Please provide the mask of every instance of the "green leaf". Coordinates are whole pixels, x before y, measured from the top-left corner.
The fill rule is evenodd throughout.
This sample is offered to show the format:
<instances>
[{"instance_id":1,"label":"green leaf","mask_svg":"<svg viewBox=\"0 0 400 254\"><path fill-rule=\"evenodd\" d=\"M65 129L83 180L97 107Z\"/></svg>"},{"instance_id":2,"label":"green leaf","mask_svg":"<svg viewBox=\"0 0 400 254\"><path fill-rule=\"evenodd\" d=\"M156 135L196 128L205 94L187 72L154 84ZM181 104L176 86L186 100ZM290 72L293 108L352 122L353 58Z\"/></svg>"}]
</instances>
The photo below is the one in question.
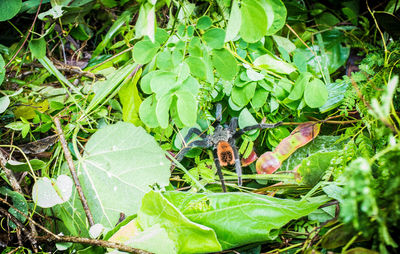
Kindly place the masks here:
<instances>
[{"instance_id":1,"label":"green leaf","mask_svg":"<svg viewBox=\"0 0 400 254\"><path fill-rule=\"evenodd\" d=\"M54 206L58 204L62 204L70 199L72 192L73 182L70 176L64 175L58 175L57 180L46 178L48 177L43 177L37 180L34 185L32 191L32 198L37 205L44 208L49 208Z\"/></svg>"},{"instance_id":2,"label":"green leaf","mask_svg":"<svg viewBox=\"0 0 400 254\"><path fill-rule=\"evenodd\" d=\"M93 110L101 103L105 101L108 96L113 92L130 73L140 67L136 64L129 64L124 67L119 69L119 70L114 72L105 80L98 81L97 80L96 85L98 88L92 100L86 109L86 114L90 113Z\"/></svg>"},{"instance_id":3,"label":"green leaf","mask_svg":"<svg viewBox=\"0 0 400 254\"><path fill-rule=\"evenodd\" d=\"M21 194L15 191L13 191L3 186L4 187L0 187L0 193L5 196L11 197L12 203L15 208L19 210L19 212L17 212L14 208L10 208L9 207L8 212L15 216L17 219L23 223L25 222L27 217L22 214L28 215L28 204L24 196ZM17 227L13 222L9 222L9 225L14 229L18 228ZM22 212L23 214L19 213Z\"/></svg>"},{"instance_id":4,"label":"green leaf","mask_svg":"<svg viewBox=\"0 0 400 254\"><path fill-rule=\"evenodd\" d=\"M268 22L267 15L263 7L259 1L253 0L243 0L241 4L241 17L240 34L243 40L247 42L252 43L259 41L267 32L268 28Z\"/></svg>"},{"instance_id":5,"label":"green leaf","mask_svg":"<svg viewBox=\"0 0 400 254\"><path fill-rule=\"evenodd\" d=\"M178 90L175 94L177 97L177 109L179 117L182 123L186 125L187 126L192 126L196 123L197 117L197 102L195 98L191 92L184 90Z\"/></svg>"},{"instance_id":6,"label":"green leaf","mask_svg":"<svg viewBox=\"0 0 400 254\"><path fill-rule=\"evenodd\" d=\"M0 55L0 85L1 85L4 79L6 71L4 67L5 65L4 59L3 58L1 54Z\"/></svg>"},{"instance_id":7,"label":"green leaf","mask_svg":"<svg viewBox=\"0 0 400 254\"><path fill-rule=\"evenodd\" d=\"M150 83L151 90L155 93L156 93L157 99L158 100L162 97L172 89L178 85L177 81L177 77L175 73L171 72L163 71L155 71L155 75L154 73L151 78Z\"/></svg>"},{"instance_id":8,"label":"green leaf","mask_svg":"<svg viewBox=\"0 0 400 254\"><path fill-rule=\"evenodd\" d=\"M169 71L173 69L174 68L172 60L171 52L169 51L166 51L158 53L156 63L158 68L161 70Z\"/></svg>"},{"instance_id":9,"label":"green leaf","mask_svg":"<svg viewBox=\"0 0 400 254\"><path fill-rule=\"evenodd\" d=\"M9 160L6 165L7 168L15 172L29 172L30 170L28 163L24 162L15 161ZM33 159L29 161L31 166L34 171L44 168L46 165L46 163L38 159Z\"/></svg>"},{"instance_id":10,"label":"green leaf","mask_svg":"<svg viewBox=\"0 0 400 254\"><path fill-rule=\"evenodd\" d=\"M224 44L225 36L225 30L224 30L220 28L214 28L207 30L203 35L203 39L209 47L216 49L218 49L223 48Z\"/></svg>"},{"instance_id":11,"label":"green leaf","mask_svg":"<svg viewBox=\"0 0 400 254\"><path fill-rule=\"evenodd\" d=\"M122 116L124 121L132 123L136 126L142 125L139 117L139 108L142 101L137 88L137 82L141 75L142 71L141 72L141 68L134 76L126 80L123 85L118 92L118 96L122 105Z\"/></svg>"},{"instance_id":12,"label":"green leaf","mask_svg":"<svg viewBox=\"0 0 400 254\"><path fill-rule=\"evenodd\" d=\"M242 87L233 86L232 91L231 97L233 101L237 106L242 107L247 105L250 101L254 95L257 84L256 82L252 82Z\"/></svg>"},{"instance_id":13,"label":"green leaf","mask_svg":"<svg viewBox=\"0 0 400 254\"><path fill-rule=\"evenodd\" d=\"M210 228L193 222L187 218L172 204L158 192L151 191L143 197L142 205L138 213L137 221L141 228L145 230L155 226L159 226L167 231L169 238L175 243L176 253L204 253L222 251L221 246L214 231Z\"/></svg>"},{"instance_id":14,"label":"green leaf","mask_svg":"<svg viewBox=\"0 0 400 254\"><path fill-rule=\"evenodd\" d=\"M44 58L42 57L46 56L46 42L44 38L42 36L42 38L31 40L29 43L29 47L34 57L39 58Z\"/></svg>"},{"instance_id":15,"label":"green leaf","mask_svg":"<svg viewBox=\"0 0 400 254\"><path fill-rule=\"evenodd\" d=\"M303 96L305 88L308 84L312 76L313 75L307 72L306 72L300 74L295 83L294 86L293 90L292 90L287 98L291 100L291 101L295 101L301 99Z\"/></svg>"},{"instance_id":16,"label":"green leaf","mask_svg":"<svg viewBox=\"0 0 400 254\"><path fill-rule=\"evenodd\" d=\"M153 43L155 40L156 23L155 12L155 6L149 3L143 3L145 4L141 4L137 21L135 25L135 32L136 38L140 38L147 35L151 40Z\"/></svg>"},{"instance_id":17,"label":"green leaf","mask_svg":"<svg viewBox=\"0 0 400 254\"><path fill-rule=\"evenodd\" d=\"M277 45L283 48L289 53L293 52L296 48L295 44L293 43L287 38L275 35L272 36L275 41Z\"/></svg>"},{"instance_id":18,"label":"green leaf","mask_svg":"<svg viewBox=\"0 0 400 254\"><path fill-rule=\"evenodd\" d=\"M185 90L191 93L192 93L193 96L197 96L198 92L199 92L199 88L200 86L198 80L190 76L188 76L182 83L179 89L181 90Z\"/></svg>"},{"instance_id":19,"label":"green leaf","mask_svg":"<svg viewBox=\"0 0 400 254\"><path fill-rule=\"evenodd\" d=\"M151 136L142 128L129 123L119 122L117 124L109 125L99 130L91 136L85 147L84 153L79 163L79 178L85 195L88 200L89 207L93 215L95 223L99 223L108 228L113 228L118 221L120 213L129 214L134 214L137 212L144 194L151 190L151 185L157 184L161 187L168 185L170 173L169 169L170 163L166 158L163 151Z\"/></svg>"},{"instance_id":20,"label":"green leaf","mask_svg":"<svg viewBox=\"0 0 400 254\"><path fill-rule=\"evenodd\" d=\"M303 160L300 166L297 171L301 177L301 183L302 183L308 186L315 186L322 178L325 172L330 165L330 161L338 154L338 151L334 151L330 152L319 152L315 153L308 157Z\"/></svg>"},{"instance_id":21,"label":"green leaf","mask_svg":"<svg viewBox=\"0 0 400 254\"><path fill-rule=\"evenodd\" d=\"M22 0L1 0L0 3L0 22L8 20L12 18L18 13L21 8L22 4Z\"/></svg>"},{"instance_id":22,"label":"green leaf","mask_svg":"<svg viewBox=\"0 0 400 254\"><path fill-rule=\"evenodd\" d=\"M191 74L203 80L205 80L207 77L207 68L205 63L202 58L193 56L189 56L185 61L188 65L190 69Z\"/></svg>"},{"instance_id":23,"label":"green leaf","mask_svg":"<svg viewBox=\"0 0 400 254\"><path fill-rule=\"evenodd\" d=\"M159 126L159 125L156 114L156 109L157 101L155 95L154 95L147 97L141 104L139 110L139 115L141 120L144 124L150 128L155 128Z\"/></svg>"},{"instance_id":24,"label":"green leaf","mask_svg":"<svg viewBox=\"0 0 400 254\"><path fill-rule=\"evenodd\" d=\"M258 124L257 122L247 108L244 108L240 113L238 119L238 124L241 129L245 127ZM253 134L257 132L257 129L251 131L249 131L248 134Z\"/></svg>"},{"instance_id":25,"label":"green leaf","mask_svg":"<svg viewBox=\"0 0 400 254\"><path fill-rule=\"evenodd\" d=\"M150 62L156 54L159 48L159 45L155 44L152 42L148 40L144 40L136 43L133 48L133 57L136 63L141 64L146 64Z\"/></svg>"},{"instance_id":26,"label":"green leaf","mask_svg":"<svg viewBox=\"0 0 400 254\"><path fill-rule=\"evenodd\" d=\"M330 83L326 86L328 93L328 98L325 104L319 108L320 112L323 113L333 109L340 105L340 104L343 100L345 96L345 92L347 91L349 84L349 83L344 81L336 80L336 82L334 83Z\"/></svg>"},{"instance_id":27,"label":"green leaf","mask_svg":"<svg viewBox=\"0 0 400 254\"><path fill-rule=\"evenodd\" d=\"M283 74L289 74L296 70L297 69L290 64L285 62L284 61L277 58L268 54L265 54L255 59L254 64L256 66L263 68L263 69Z\"/></svg>"},{"instance_id":28,"label":"green leaf","mask_svg":"<svg viewBox=\"0 0 400 254\"><path fill-rule=\"evenodd\" d=\"M156 108L156 114L158 122L160 126L160 127L164 129L168 127L169 119L169 111L171 104L173 95L169 93L164 95L158 100Z\"/></svg>"},{"instance_id":29,"label":"green leaf","mask_svg":"<svg viewBox=\"0 0 400 254\"><path fill-rule=\"evenodd\" d=\"M196 28L200 29L205 30L211 27L212 25L212 21L210 17L206 16L202 16L202 17L198 19L197 23Z\"/></svg>"},{"instance_id":30,"label":"green leaf","mask_svg":"<svg viewBox=\"0 0 400 254\"><path fill-rule=\"evenodd\" d=\"M230 16L228 22L226 29L226 33L225 42L231 41L235 39L235 38L238 34L241 26L241 14L237 0L233 0L232 3Z\"/></svg>"},{"instance_id":31,"label":"green leaf","mask_svg":"<svg viewBox=\"0 0 400 254\"><path fill-rule=\"evenodd\" d=\"M232 80L237 75L238 71L238 65L236 60L234 57L228 50L224 49L216 49L212 50L212 62L216 70L224 80Z\"/></svg>"},{"instance_id":32,"label":"green leaf","mask_svg":"<svg viewBox=\"0 0 400 254\"><path fill-rule=\"evenodd\" d=\"M157 72L155 71L151 71L141 78L140 85L142 91L147 94L151 94L152 92L150 84L151 80L153 77Z\"/></svg>"},{"instance_id":33,"label":"green leaf","mask_svg":"<svg viewBox=\"0 0 400 254\"><path fill-rule=\"evenodd\" d=\"M273 14L273 20L272 24L268 28L266 35L270 35L274 34L280 30L282 29L286 22L287 11L285 6L281 0L269 0L267 1L271 7Z\"/></svg>"},{"instance_id":34,"label":"green leaf","mask_svg":"<svg viewBox=\"0 0 400 254\"><path fill-rule=\"evenodd\" d=\"M190 220L210 228L214 229L224 250L251 243L264 242L274 238L273 230L279 229L292 220L298 219L311 213L328 200L324 197L313 198L308 201L298 201L287 199L281 199L258 194L238 193L209 193L167 192L163 195L173 204ZM226 218L230 218L228 224ZM159 207L157 211L162 211ZM152 212L156 214L157 210Z\"/></svg>"},{"instance_id":35,"label":"green leaf","mask_svg":"<svg viewBox=\"0 0 400 254\"><path fill-rule=\"evenodd\" d=\"M10 104L10 100L8 96L2 96L4 97L0 97L0 114L4 112L8 107Z\"/></svg>"},{"instance_id":36,"label":"green leaf","mask_svg":"<svg viewBox=\"0 0 400 254\"><path fill-rule=\"evenodd\" d=\"M261 107L266 103L269 92L260 86L257 86L254 97L252 99L252 104L255 109L256 107L256 109Z\"/></svg>"},{"instance_id":37,"label":"green leaf","mask_svg":"<svg viewBox=\"0 0 400 254\"><path fill-rule=\"evenodd\" d=\"M328 93L327 89L325 85L322 81L318 79L313 79L305 88L304 95L304 99L307 105L311 108L317 108L323 106L326 102L328 98Z\"/></svg>"}]
</instances>

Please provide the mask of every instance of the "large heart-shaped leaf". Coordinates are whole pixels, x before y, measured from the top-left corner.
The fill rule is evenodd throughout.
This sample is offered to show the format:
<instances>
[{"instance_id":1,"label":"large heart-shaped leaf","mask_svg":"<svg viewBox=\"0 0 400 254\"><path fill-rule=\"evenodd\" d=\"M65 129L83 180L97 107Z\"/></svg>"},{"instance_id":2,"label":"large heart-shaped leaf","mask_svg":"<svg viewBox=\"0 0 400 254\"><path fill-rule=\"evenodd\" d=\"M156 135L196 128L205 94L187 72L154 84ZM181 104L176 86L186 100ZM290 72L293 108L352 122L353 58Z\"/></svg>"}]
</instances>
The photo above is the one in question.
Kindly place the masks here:
<instances>
[{"instance_id":1,"label":"large heart-shaped leaf","mask_svg":"<svg viewBox=\"0 0 400 254\"><path fill-rule=\"evenodd\" d=\"M105 227L113 228L122 213L129 215L136 213L142 198L144 194L151 190L150 186L156 184L160 186L166 186L169 182L170 170L169 172L170 163L166 158L163 151L149 134L148 135L142 127L136 127L132 124L120 122L119 123L105 127L99 130L90 138L85 147L85 151L83 157L79 163L79 177L90 208L96 223L100 223Z\"/></svg>"}]
</instances>

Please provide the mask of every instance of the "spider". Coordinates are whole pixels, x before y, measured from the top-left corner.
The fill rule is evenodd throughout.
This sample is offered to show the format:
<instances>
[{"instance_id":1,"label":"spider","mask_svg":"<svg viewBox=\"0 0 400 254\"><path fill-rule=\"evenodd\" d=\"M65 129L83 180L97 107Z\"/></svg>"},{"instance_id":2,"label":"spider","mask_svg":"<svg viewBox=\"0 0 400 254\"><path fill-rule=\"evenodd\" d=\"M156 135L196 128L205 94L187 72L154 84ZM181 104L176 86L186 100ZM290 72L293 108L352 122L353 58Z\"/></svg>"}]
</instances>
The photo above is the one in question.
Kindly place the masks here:
<instances>
[{"instance_id":1,"label":"spider","mask_svg":"<svg viewBox=\"0 0 400 254\"><path fill-rule=\"evenodd\" d=\"M190 128L184 139L184 144L187 144L178 154L176 158L178 161L182 160L184 156L191 148L196 147L210 148L213 150L214 162L217 169L217 173L220 179L223 192L226 192L226 188L221 168L230 165L234 165L238 178L238 185L242 187L242 169L238 151L236 145L236 139L246 132L256 129L261 129L274 128L282 124L282 121L274 124L268 124L262 123L246 127L242 129L238 129L238 118L236 117L232 118L229 125L221 125L220 122L222 118L222 108L221 104L216 104L216 122L212 125L216 125L213 135L207 135L197 128ZM194 133L203 139L193 141L188 143Z\"/></svg>"}]
</instances>

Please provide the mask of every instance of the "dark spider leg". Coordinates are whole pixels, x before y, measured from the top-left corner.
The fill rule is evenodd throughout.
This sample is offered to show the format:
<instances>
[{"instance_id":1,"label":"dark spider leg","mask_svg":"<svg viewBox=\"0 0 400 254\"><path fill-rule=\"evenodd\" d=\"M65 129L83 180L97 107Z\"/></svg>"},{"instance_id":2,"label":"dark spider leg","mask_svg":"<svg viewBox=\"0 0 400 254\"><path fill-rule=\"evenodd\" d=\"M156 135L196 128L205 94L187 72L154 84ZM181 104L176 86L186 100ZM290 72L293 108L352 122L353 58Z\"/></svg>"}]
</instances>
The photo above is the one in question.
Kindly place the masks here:
<instances>
[{"instance_id":1,"label":"dark spider leg","mask_svg":"<svg viewBox=\"0 0 400 254\"><path fill-rule=\"evenodd\" d=\"M279 123L272 124L268 124L262 123L250 126L248 126L244 128L239 130L234 134L234 138L236 138L240 136L246 132L251 130L260 129L265 129L274 128L279 126L282 125L283 122L277 122Z\"/></svg>"},{"instance_id":2,"label":"dark spider leg","mask_svg":"<svg viewBox=\"0 0 400 254\"><path fill-rule=\"evenodd\" d=\"M192 148L195 147L200 147L209 148L210 146L207 139L205 140L197 140L193 141L186 146L187 147L182 148L180 152L177 154L176 159L176 160L181 161L186 153Z\"/></svg>"},{"instance_id":3,"label":"dark spider leg","mask_svg":"<svg viewBox=\"0 0 400 254\"><path fill-rule=\"evenodd\" d=\"M190 128L188 132L187 133L187 134L184 139L185 144L187 144L192 136L194 134L195 134L204 139L206 138L206 134L197 128Z\"/></svg>"},{"instance_id":4,"label":"dark spider leg","mask_svg":"<svg viewBox=\"0 0 400 254\"><path fill-rule=\"evenodd\" d=\"M231 141L230 144L234 153L235 163L235 168L238 178L238 186L242 186L242 170L241 163L239 155L237 148L235 144L235 139L232 139L232 143Z\"/></svg>"},{"instance_id":5,"label":"dark spider leg","mask_svg":"<svg viewBox=\"0 0 400 254\"><path fill-rule=\"evenodd\" d=\"M220 164L218 158L217 149L213 149L214 162L216 166L217 170L217 173L220 179L221 183L221 185L223 192L226 192L226 188L224 178L222 174L222 172Z\"/></svg>"}]
</instances>

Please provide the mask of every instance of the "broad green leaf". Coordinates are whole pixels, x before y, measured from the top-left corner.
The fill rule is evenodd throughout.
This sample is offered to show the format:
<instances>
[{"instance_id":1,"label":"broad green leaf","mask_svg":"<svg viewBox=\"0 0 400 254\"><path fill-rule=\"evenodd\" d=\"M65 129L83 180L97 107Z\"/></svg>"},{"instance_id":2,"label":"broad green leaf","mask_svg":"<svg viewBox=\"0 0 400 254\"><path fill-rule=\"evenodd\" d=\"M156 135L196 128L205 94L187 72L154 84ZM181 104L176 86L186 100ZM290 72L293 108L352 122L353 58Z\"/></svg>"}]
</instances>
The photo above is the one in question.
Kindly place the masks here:
<instances>
[{"instance_id":1,"label":"broad green leaf","mask_svg":"<svg viewBox=\"0 0 400 254\"><path fill-rule=\"evenodd\" d=\"M138 42L134 45L133 52L133 57L136 63L141 64L146 64L150 62L156 54L160 46L148 40L143 40Z\"/></svg>"},{"instance_id":2,"label":"broad green leaf","mask_svg":"<svg viewBox=\"0 0 400 254\"><path fill-rule=\"evenodd\" d=\"M164 95L158 100L156 108L156 114L158 122L160 126L160 127L164 129L168 127L169 119L169 111L172 101L172 94L169 93Z\"/></svg>"},{"instance_id":3,"label":"broad green leaf","mask_svg":"<svg viewBox=\"0 0 400 254\"><path fill-rule=\"evenodd\" d=\"M156 93L157 99L158 100L162 97L172 89L178 85L177 81L177 77L175 73L171 72L163 71L155 71L155 75L154 73L151 78L150 83L151 90L155 93Z\"/></svg>"},{"instance_id":4,"label":"broad green leaf","mask_svg":"<svg viewBox=\"0 0 400 254\"><path fill-rule=\"evenodd\" d=\"M8 96L2 96L4 97L0 97L0 114L4 112L8 107L10 104L10 100Z\"/></svg>"},{"instance_id":5,"label":"broad green leaf","mask_svg":"<svg viewBox=\"0 0 400 254\"><path fill-rule=\"evenodd\" d=\"M21 8L22 4L22 0L1 0L0 3L0 22L8 20L12 18L18 13Z\"/></svg>"},{"instance_id":6,"label":"broad green leaf","mask_svg":"<svg viewBox=\"0 0 400 254\"><path fill-rule=\"evenodd\" d=\"M49 208L54 206L58 204L62 204L70 199L72 192L73 182L70 176L64 175L58 175L57 180L46 178L48 177L43 177L37 180L34 185L32 191L32 198L35 203L39 206L43 208Z\"/></svg>"},{"instance_id":7,"label":"broad green leaf","mask_svg":"<svg viewBox=\"0 0 400 254\"><path fill-rule=\"evenodd\" d=\"M188 65L190 69L190 71L192 75L201 79L204 80L207 78L207 68L205 63L202 58L193 56L189 56L185 61Z\"/></svg>"},{"instance_id":8,"label":"broad green leaf","mask_svg":"<svg viewBox=\"0 0 400 254\"><path fill-rule=\"evenodd\" d=\"M241 4L241 15L240 34L243 40L247 42L252 43L259 41L267 32L268 28L268 19L265 10L259 1L253 0L243 0Z\"/></svg>"},{"instance_id":9,"label":"broad green leaf","mask_svg":"<svg viewBox=\"0 0 400 254\"><path fill-rule=\"evenodd\" d=\"M42 36L42 38L31 40L29 43L29 47L34 57L38 58L42 58L46 56L46 42L44 38Z\"/></svg>"},{"instance_id":10,"label":"broad green leaf","mask_svg":"<svg viewBox=\"0 0 400 254\"><path fill-rule=\"evenodd\" d=\"M224 30L220 28L214 28L207 30L203 35L203 39L209 47L216 49L218 49L223 48L224 44L225 36L225 30Z\"/></svg>"},{"instance_id":11,"label":"broad green leaf","mask_svg":"<svg viewBox=\"0 0 400 254\"><path fill-rule=\"evenodd\" d=\"M268 54L265 54L255 59L254 64L255 65L264 69L267 70L283 74L289 74L296 70L297 69L290 64L285 62L284 61L277 58Z\"/></svg>"},{"instance_id":12,"label":"broad green leaf","mask_svg":"<svg viewBox=\"0 0 400 254\"><path fill-rule=\"evenodd\" d=\"M266 34L267 35L271 35L282 29L286 22L287 11L285 6L281 0L267 0L273 12L273 21Z\"/></svg>"},{"instance_id":13,"label":"broad green leaf","mask_svg":"<svg viewBox=\"0 0 400 254\"><path fill-rule=\"evenodd\" d=\"M156 109L157 101L155 95L154 95L147 97L141 104L139 110L139 115L141 120L144 124L150 128L154 128L159 126L159 125L156 114Z\"/></svg>"},{"instance_id":14,"label":"broad green leaf","mask_svg":"<svg viewBox=\"0 0 400 254\"><path fill-rule=\"evenodd\" d=\"M311 108L317 108L323 106L326 102L328 98L328 93L327 89L325 85L322 81L318 79L315 79L308 83L308 84L305 88L304 95L304 99L307 105Z\"/></svg>"},{"instance_id":15,"label":"broad green leaf","mask_svg":"<svg viewBox=\"0 0 400 254\"><path fill-rule=\"evenodd\" d=\"M226 34L225 41L226 42L234 40L237 35L238 35L241 25L241 14L237 0L233 0L232 2L231 11L226 30Z\"/></svg>"},{"instance_id":16,"label":"broad green leaf","mask_svg":"<svg viewBox=\"0 0 400 254\"><path fill-rule=\"evenodd\" d=\"M126 77L133 71L140 67L136 64L129 64L124 67L116 71L105 80L97 81L96 84L99 87L96 91L95 95L86 109L86 114L90 113L93 110L100 104L105 101L108 96L117 89L117 88Z\"/></svg>"},{"instance_id":17,"label":"broad green leaf","mask_svg":"<svg viewBox=\"0 0 400 254\"><path fill-rule=\"evenodd\" d=\"M154 5L147 3L143 3L145 4L141 4L137 21L135 25L135 36L136 38L140 38L147 35L153 43L155 40L156 23L155 12L155 5Z\"/></svg>"},{"instance_id":18,"label":"broad green leaf","mask_svg":"<svg viewBox=\"0 0 400 254\"><path fill-rule=\"evenodd\" d=\"M203 16L199 18L196 25L196 28L204 30L206 30L212 26L212 21L210 17L206 16Z\"/></svg>"},{"instance_id":19,"label":"broad green leaf","mask_svg":"<svg viewBox=\"0 0 400 254\"><path fill-rule=\"evenodd\" d=\"M195 223L190 220L186 217L171 203L158 192L151 191L144 196L140 210L138 212L137 221L141 228L145 230L157 226L165 229L169 237L175 243L176 253L204 253L222 251L221 246L213 229L203 225Z\"/></svg>"},{"instance_id":20,"label":"broad green leaf","mask_svg":"<svg viewBox=\"0 0 400 254\"><path fill-rule=\"evenodd\" d=\"M238 119L238 124L241 129L245 127L258 124L257 122L247 108L244 108L240 113ZM253 134L257 132L257 129L251 131L249 131L248 134Z\"/></svg>"},{"instance_id":21,"label":"broad green leaf","mask_svg":"<svg viewBox=\"0 0 400 254\"><path fill-rule=\"evenodd\" d=\"M303 96L305 88L308 84L312 76L312 74L311 74L307 72L300 74L295 83L294 86L293 90L292 90L287 98L293 101L295 101L301 99Z\"/></svg>"},{"instance_id":22,"label":"broad green leaf","mask_svg":"<svg viewBox=\"0 0 400 254\"><path fill-rule=\"evenodd\" d=\"M120 217L120 213L129 214L133 214L137 212L142 198L144 194L151 190L150 186L156 184L162 187L168 185L170 173L169 169L170 163L166 158L163 151L157 144L152 136L146 133L144 129L140 127L136 127L131 123L118 122L117 124L109 125L99 130L91 136L85 147L85 151L79 163L79 178L93 216L96 223L100 223L106 228L113 228Z\"/></svg>"},{"instance_id":23,"label":"broad green leaf","mask_svg":"<svg viewBox=\"0 0 400 254\"><path fill-rule=\"evenodd\" d=\"M240 193L207 193L167 192L163 195L184 214L189 220L214 229L221 244L224 250L247 244L267 241L273 239L275 235L272 231L279 229L292 220L298 219L309 214L325 203L328 199L324 197L313 198L308 201L298 201L287 199L281 199L258 194ZM226 222L229 217L229 223Z\"/></svg>"},{"instance_id":24,"label":"broad green leaf","mask_svg":"<svg viewBox=\"0 0 400 254\"><path fill-rule=\"evenodd\" d=\"M257 84L256 82L252 82L242 87L238 87L234 86L232 89L232 92L231 97L233 101L237 106L242 107L247 105L250 101L254 95Z\"/></svg>"},{"instance_id":25,"label":"broad green leaf","mask_svg":"<svg viewBox=\"0 0 400 254\"><path fill-rule=\"evenodd\" d=\"M4 59L3 58L1 54L0 55L0 85L1 85L4 79L6 71L4 67L5 65Z\"/></svg>"},{"instance_id":26,"label":"broad green leaf","mask_svg":"<svg viewBox=\"0 0 400 254\"><path fill-rule=\"evenodd\" d=\"M170 51L166 51L158 53L156 63L158 68L161 70L169 71L173 69L174 67L172 62L172 58L171 53Z\"/></svg>"},{"instance_id":27,"label":"broad green leaf","mask_svg":"<svg viewBox=\"0 0 400 254\"><path fill-rule=\"evenodd\" d=\"M185 90L189 92L194 96L198 96L197 95L199 91L199 87L200 87L199 83L196 79L191 76L189 76L183 81L179 89L181 90Z\"/></svg>"},{"instance_id":28,"label":"broad green leaf","mask_svg":"<svg viewBox=\"0 0 400 254\"><path fill-rule=\"evenodd\" d=\"M301 177L301 183L302 183L308 186L313 186L317 184L322 178L326 171L330 165L330 161L338 154L338 151L333 151L329 152L321 152L315 153L304 159L301 164L297 171Z\"/></svg>"},{"instance_id":29,"label":"broad green leaf","mask_svg":"<svg viewBox=\"0 0 400 254\"><path fill-rule=\"evenodd\" d=\"M234 57L228 50L224 49L216 49L212 50L212 61L213 65L222 78L226 80L231 80L237 75L238 71L238 65L236 60Z\"/></svg>"},{"instance_id":30,"label":"broad green leaf","mask_svg":"<svg viewBox=\"0 0 400 254\"><path fill-rule=\"evenodd\" d=\"M6 165L7 168L15 172L29 172L30 170L29 166L27 162L21 162L17 161L9 160ZM46 164L44 161L37 159L33 159L29 161L29 162L33 170L38 170L43 168L47 165Z\"/></svg>"},{"instance_id":31,"label":"broad green leaf","mask_svg":"<svg viewBox=\"0 0 400 254\"><path fill-rule=\"evenodd\" d=\"M261 86L257 86L254 96L251 101L252 102L252 106L257 109L261 107L266 103L269 92L262 87Z\"/></svg>"},{"instance_id":32,"label":"broad green leaf","mask_svg":"<svg viewBox=\"0 0 400 254\"><path fill-rule=\"evenodd\" d=\"M150 84L152 77L158 72L154 71L151 71L142 77L140 81L140 87L143 92L147 94L151 94L152 92Z\"/></svg>"},{"instance_id":33,"label":"broad green leaf","mask_svg":"<svg viewBox=\"0 0 400 254\"><path fill-rule=\"evenodd\" d=\"M137 84L142 72L141 68L134 76L126 80L118 92L118 96L122 105L122 116L124 121L132 123L136 126L142 125L139 117L139 108L142 101L137 88Z\"/></svg>"},{"instance_id":34,"label":"broad green leaf","mask_svg":"<svg viewBox=\"0 0 400 254\"><path fill-rule=\"evenodd\" d=\"M196 123L197 115L197 103L196 99L191 92L184 90L178 90L175 94L177 97L177 109L179 117L179 118L184 125L188 126L192 126Z\"/></svg>"}]
</instances>

